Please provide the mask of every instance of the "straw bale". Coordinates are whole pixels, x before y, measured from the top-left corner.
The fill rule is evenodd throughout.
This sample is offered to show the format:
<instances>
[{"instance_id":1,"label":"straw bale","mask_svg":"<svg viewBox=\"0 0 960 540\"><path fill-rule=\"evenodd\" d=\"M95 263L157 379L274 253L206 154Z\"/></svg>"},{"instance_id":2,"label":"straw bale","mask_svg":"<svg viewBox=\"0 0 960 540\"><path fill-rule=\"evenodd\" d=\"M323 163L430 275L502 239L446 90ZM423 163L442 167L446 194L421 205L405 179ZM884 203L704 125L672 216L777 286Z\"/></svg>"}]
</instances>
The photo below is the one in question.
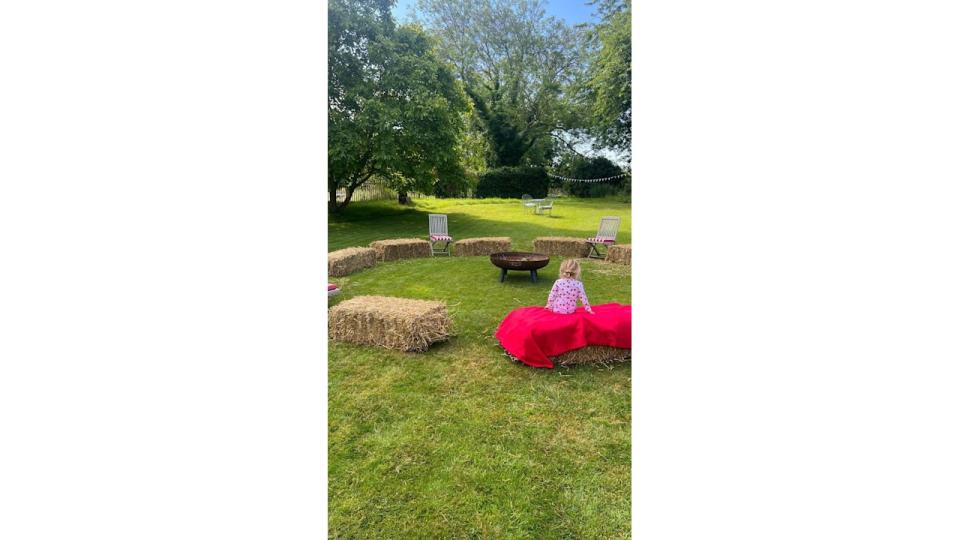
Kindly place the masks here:
<instances>
[{"instance_id":1,"label":"straw bale","mask_svg":"<svg viewBox=\"0 0 960 540\"><path fill-rule=\"evenodd\" d=\"M554 363L561 366L580 365L607 365L630 360L631 350L605 346L587 346L551 358Z\"/></svg>"},{"instance_id":2,"label":"straw bale","mask_svg":"<svg viewBox=\"0 0 960 540\"><path fill-rule=\"evenodd\" d=\"M389 240L380 240L371 242L370 247L376 251L378 261L393 261L401 259L424 257L428 257L432 256L432 250L430 242L422 239L393 239Z\"/></svg>"},{"instance_id":3,"label":"straw bale","mask_svg":"<svg viewBox=\"0 0 960 540\"><path fill-rule=\"evenodd\" d=\"M616 245L610 246L607 252L606 259L607 262L626 265L631 265L631 244L623 244L621 245Z\"/></svg>"},{"instance_id":4,"label":"straw bale","mask_svg":"<svg viewBox=\"0 0 960 540\"><path fill-rule=\"evenodd\" d=\"M454 256L483 256L503 252L509 252L511 249L511 239L508 237L482 237L459 240L454 243Z\"/></svg>"},{"instance_id":5,"label":"straw bale","mask_svg":"<svg viewBox=\"0 0 960 540\"><path fill-rule=\"evenodd\" d=\"M351 247L328 253L328 275L337 277L344 276L375 265L376 263L376 253L374 249L367 247Z\"/></svg>"},{"instance_id":6,"label":"straw bale","mask_svg":"<svg viewBox=\"0 0 960 540\"><path fill-rule=\"evenodd\" d=\"M580 258L588 257L591 248L584 238L568 237L539 237L534 240L534 251L542 254L567 257Z\"/></svg>"},{"instance_id":7,"label":"straw bale","mask_svg":"<svg viewBox=\"0 0 960 540\"><path fill-rule=\"evenodd\" d=\"M410 352L425 352L432 343L445 340L451 335L452 321L443 302L379 296L358 296L342 302L329 310L329 336L335 340Z\"/></svg>"}]
</instances>

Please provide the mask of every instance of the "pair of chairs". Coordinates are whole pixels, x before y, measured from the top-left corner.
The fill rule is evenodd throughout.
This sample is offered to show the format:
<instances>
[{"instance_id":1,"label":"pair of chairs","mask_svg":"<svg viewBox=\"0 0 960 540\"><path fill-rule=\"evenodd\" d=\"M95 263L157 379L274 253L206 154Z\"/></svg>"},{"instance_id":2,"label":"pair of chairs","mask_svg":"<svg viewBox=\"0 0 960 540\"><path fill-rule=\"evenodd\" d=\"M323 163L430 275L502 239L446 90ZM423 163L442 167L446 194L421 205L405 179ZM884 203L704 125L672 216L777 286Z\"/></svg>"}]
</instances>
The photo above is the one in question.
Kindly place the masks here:
<instances>
[{"instance_id":1,"label":"pair of chairs","mask_svg":"<svg viewBox=\"0 0 960 540\"><path fill-rule=\"evenodd\" d=\"M534 199L528 194L523 194L521 198L521 208L523 209L532 208L534 214L542 215L546 212L550 212L552 216L552 211L554 200L550 198L540 199Z\"/></svg>"}]
</instances>

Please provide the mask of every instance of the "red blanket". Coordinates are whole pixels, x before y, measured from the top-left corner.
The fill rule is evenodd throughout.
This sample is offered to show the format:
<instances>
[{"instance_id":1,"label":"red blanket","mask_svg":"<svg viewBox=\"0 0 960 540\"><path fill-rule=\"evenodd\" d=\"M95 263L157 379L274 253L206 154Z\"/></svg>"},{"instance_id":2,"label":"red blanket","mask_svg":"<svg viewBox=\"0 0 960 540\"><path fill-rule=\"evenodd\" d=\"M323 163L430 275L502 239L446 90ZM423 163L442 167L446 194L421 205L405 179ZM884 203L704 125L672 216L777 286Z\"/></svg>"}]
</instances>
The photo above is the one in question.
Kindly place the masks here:
<instances>
[{"instance_id":1,"label":"red blanket","mask_svg":"<svg viewBox=\"0 0 960 540\"><path fill-rule=\"evenodd\" d=\"M555 364L548 358L590 345L599 345L631 349L631 306L614 303L592 306L595 314L591 315L579 307L574 314L557 314L543 307L525 307L512 310L501 323L495 335L505 350L525 364L535 367L553 368Z\"/></svg>"}]
</instances>

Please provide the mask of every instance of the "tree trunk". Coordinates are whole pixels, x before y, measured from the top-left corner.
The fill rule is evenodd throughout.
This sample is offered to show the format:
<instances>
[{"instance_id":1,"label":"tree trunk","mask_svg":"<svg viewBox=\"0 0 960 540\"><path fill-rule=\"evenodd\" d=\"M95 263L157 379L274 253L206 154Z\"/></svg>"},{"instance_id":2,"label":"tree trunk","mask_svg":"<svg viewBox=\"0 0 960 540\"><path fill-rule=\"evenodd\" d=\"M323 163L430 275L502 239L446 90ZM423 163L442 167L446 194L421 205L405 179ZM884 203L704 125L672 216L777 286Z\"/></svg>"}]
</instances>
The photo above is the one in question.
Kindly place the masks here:
<instances>
[{"instance_id":1,"label":"tree trunk","mask_svg":"<svg viewBox=\"0 0 960 540\"><path fill-rule=\"evenodd\" d=\"M329 195L328 206L328 210L330 213L334 213L338 212L339 208L337 204L337 186L329 186L328 191Z\"/></svg>"},{"instance_id":2,"label":"tree trunk","mask_svg":"<svg viewBox=\"0 0 960 540\"><path fill-rule=\"evenodd\" d=\"M355 186L347 186L344 200L339 203L334 202L336 201L331 201L329 208L330 213L338 213L344 209L349 203L355 190Z\"/></svg>"},{"instance_id":3,"label":"tree trunk","mask_svg":"<svg viewBox=\"0 0 960 540\"><path fill-rule=\"evenodd\" d=\"M402 205L405 205L409 203L409 198L407 192L403 191L398 191L398 203Z\"/></svg>"}]
</instances>

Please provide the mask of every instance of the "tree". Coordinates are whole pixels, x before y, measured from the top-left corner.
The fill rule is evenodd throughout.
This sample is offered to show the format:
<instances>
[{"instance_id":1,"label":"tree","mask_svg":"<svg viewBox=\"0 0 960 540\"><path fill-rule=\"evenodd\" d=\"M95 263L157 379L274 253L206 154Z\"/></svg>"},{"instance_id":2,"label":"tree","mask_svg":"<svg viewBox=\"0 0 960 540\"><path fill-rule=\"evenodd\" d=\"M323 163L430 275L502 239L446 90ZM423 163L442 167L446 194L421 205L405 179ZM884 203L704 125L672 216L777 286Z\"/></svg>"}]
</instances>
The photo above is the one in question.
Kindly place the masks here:
<instances>
[{"instance_id":1,"label":"tree","mask_svg":"<svg viewBox=\"0 0 960 540\"><path fill-rule=\"evenodd\" d=\"M487 163L490 167L545 164L551 155L558 133L569 127L566 90L583 68L582 46L585 38L577 30L552 17L546 16L540 0L468 0L453 2L446 0L420 0L418 4L427 26L438 38L442 57L454 65L457 74L474 106L476 119L483 129L489 148Z\"/></svg>"},{"instance_id":2,"label":"tree","mask_svg":"<svg viewBox=\"0 0 960 540\"><path fill-rule=\"evenodd\" d=\"M574 158L564 164L560 171L567 176L578 179L595 179L611 177L623 174L623 170L605 157L599 156L590 158ZM597 183L565 181L567 192L576 197L582 197L605 196L620 191L625 184L626 178L621 177L611 180Z\"/></svg>"},{"instance_id":3,"label":"tree","mask_svg":"<svg viewBox=\"0 0 960 540\"><path fill-rule=\"evenodd\" d=\"M594 46L585 86L585 96L591 107L591 132L599 144L629 153L632 139L631 130L632 113L631 92L631 0L600 0L597 10L602 20L590 33Z\"/></svg>"},{"instance_id":4,"label":"tree","mask_svg":"<svg viewBox=\"0 0 960 540\"><path fill-rule=\"evenodd\" d=\"M430 191L440 176L448 179L463 174L460 162L460 143L464 129L468 101L450 67L440 61L428 36L417 26L396 26L390 14L391 0L332 0L330 5L328 53L330 58L329 79L329 172L330 212L338 212L349 203L355 190L372 177L381 178L401 194L414 190ZM336 190L345 189L345 200L336 201Z\"/></svg>"}]
</instances>

